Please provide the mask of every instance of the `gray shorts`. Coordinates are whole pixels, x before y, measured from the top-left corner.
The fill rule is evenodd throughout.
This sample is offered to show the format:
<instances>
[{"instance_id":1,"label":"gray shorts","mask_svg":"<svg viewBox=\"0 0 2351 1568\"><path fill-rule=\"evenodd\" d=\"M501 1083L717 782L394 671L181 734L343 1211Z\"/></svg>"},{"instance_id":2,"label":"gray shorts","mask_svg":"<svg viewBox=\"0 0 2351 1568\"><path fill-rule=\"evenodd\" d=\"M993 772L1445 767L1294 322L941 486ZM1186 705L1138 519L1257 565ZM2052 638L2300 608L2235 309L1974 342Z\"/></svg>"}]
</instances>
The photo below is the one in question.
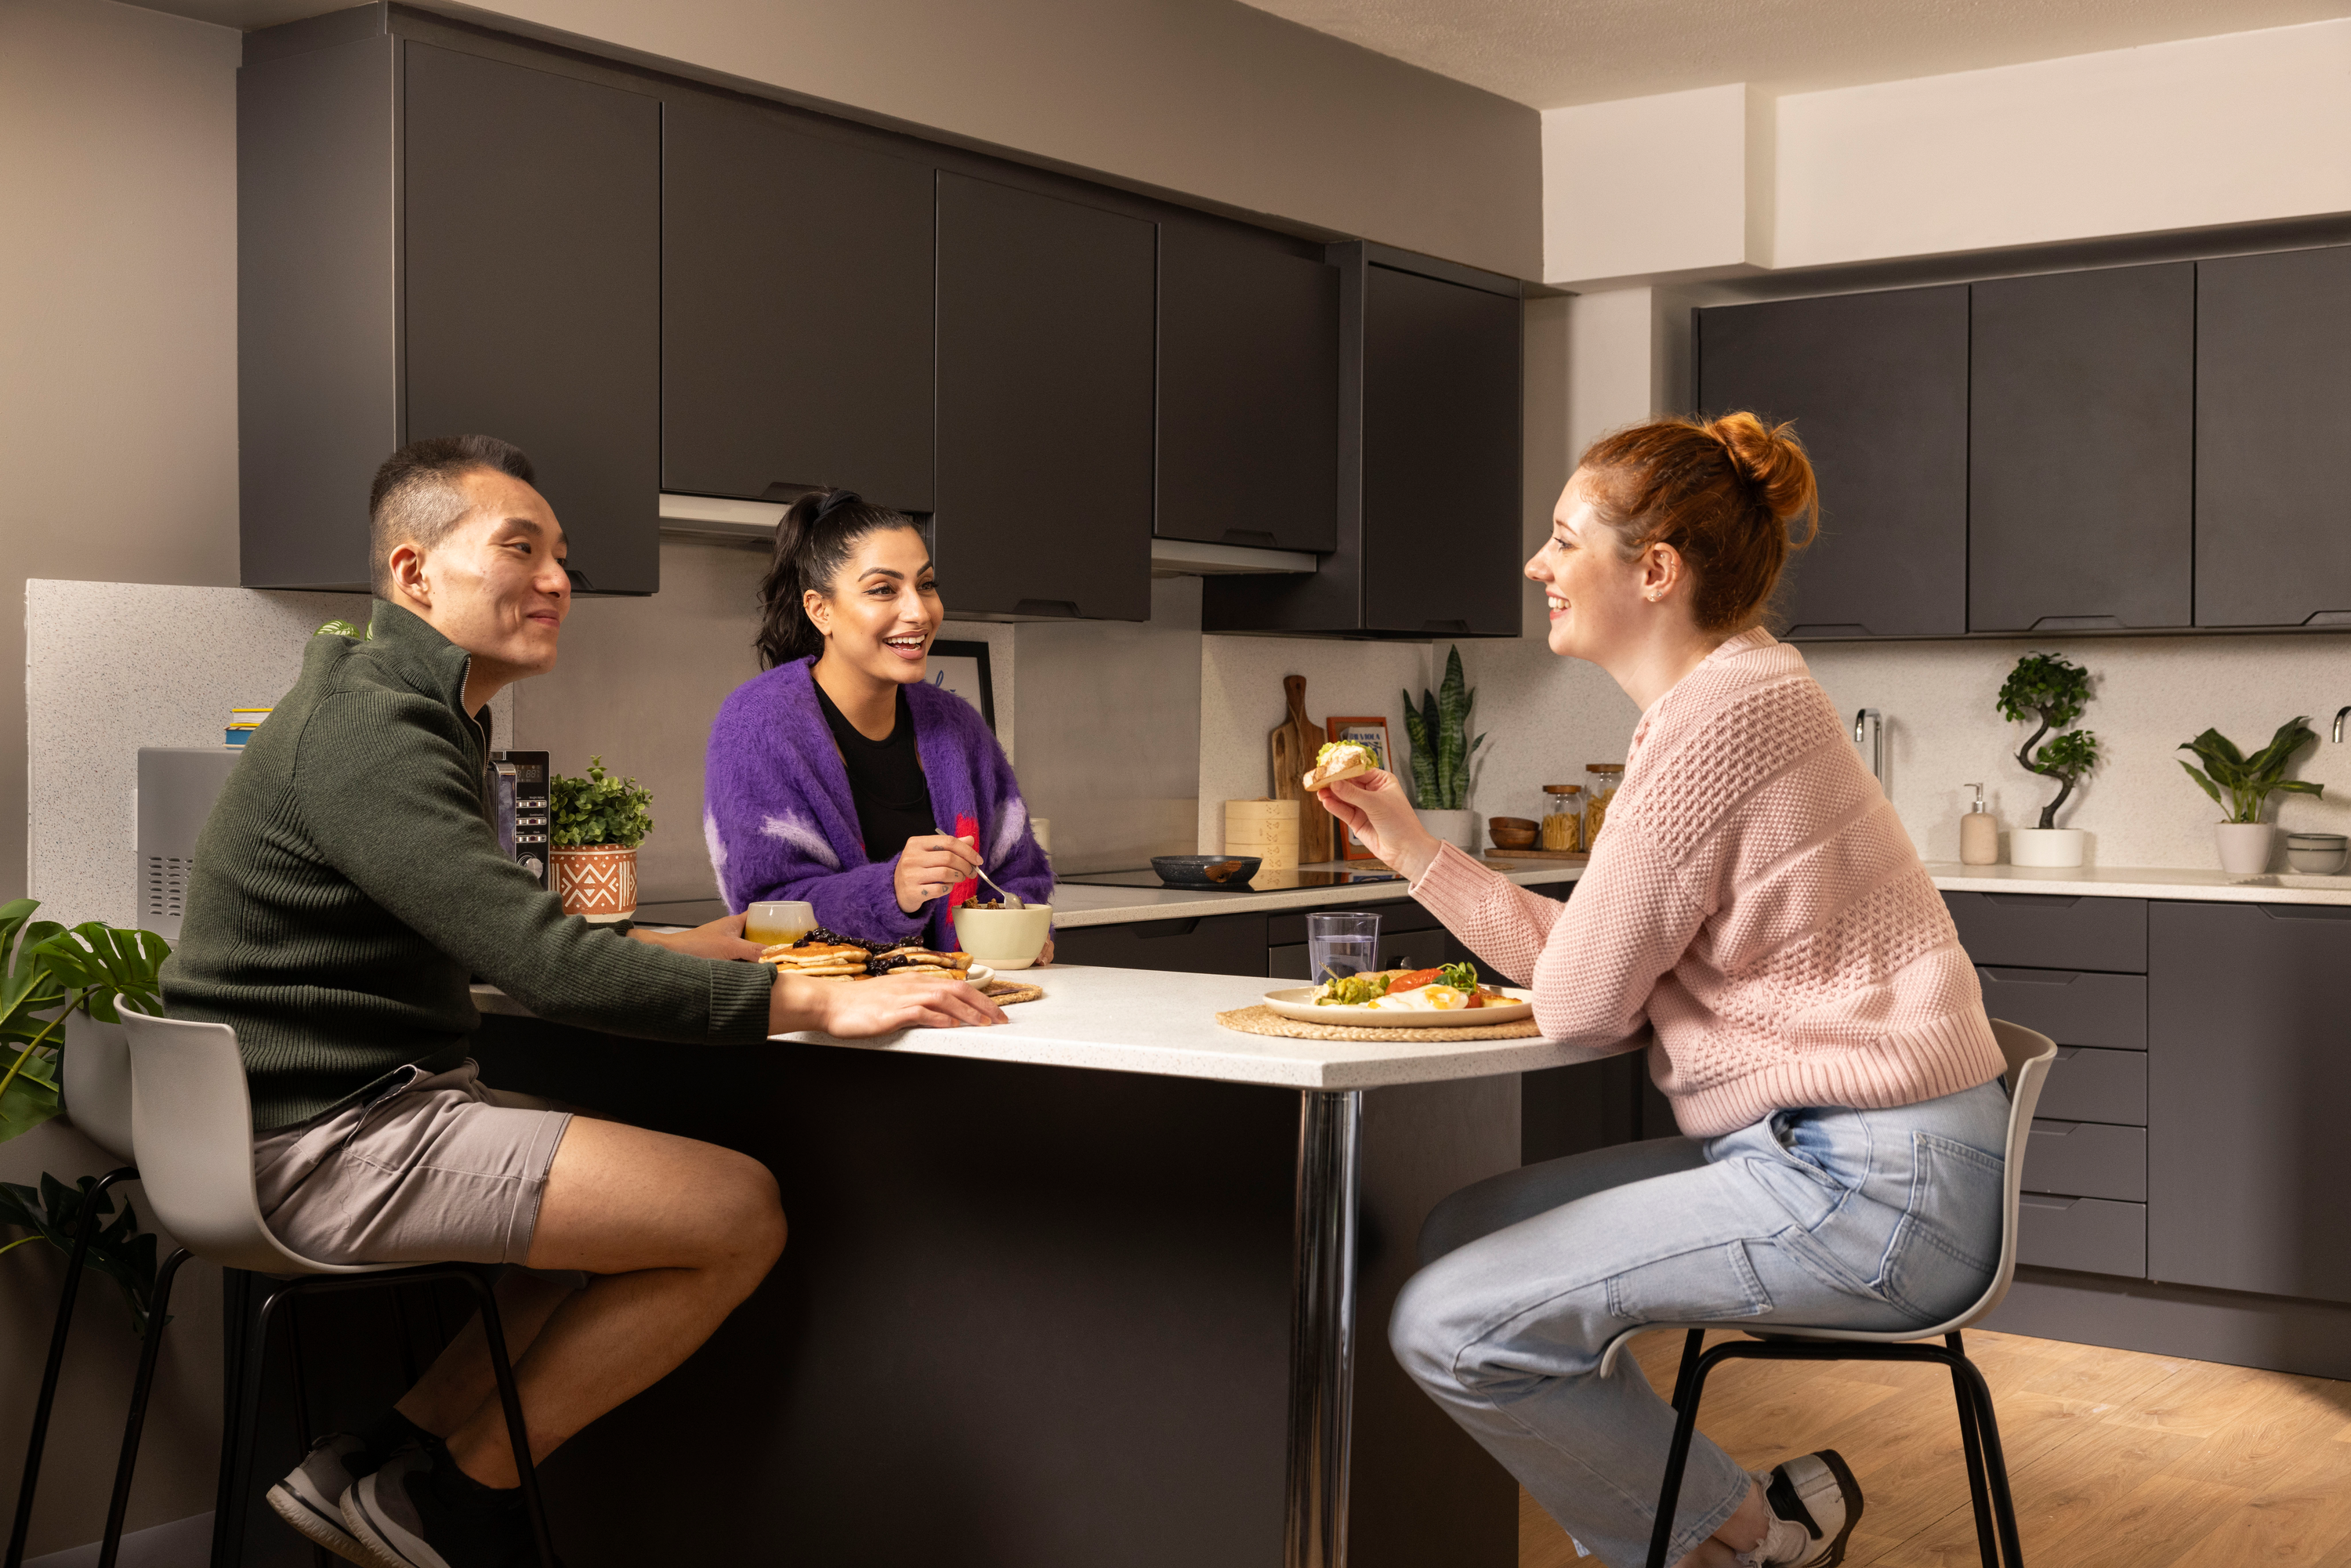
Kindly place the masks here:
<instances>
[{"instance_id":1,"label":"gray shorts","mask_svg":"<svg viewBox=\"0 0 2351 1568\"><path fill-rule=\"evenodd\" d=\"M368 1100L256 1138L254 1155L258 1202L271 1230L287 1249L317 1261L340 1264L446 1261L521 1264L528 1253L549 1166L573 1113L536 1097L490 1089L479 1082L477 1063L471 1061L435 1075L412 1066Z\"/></svg>"}]
</instances>

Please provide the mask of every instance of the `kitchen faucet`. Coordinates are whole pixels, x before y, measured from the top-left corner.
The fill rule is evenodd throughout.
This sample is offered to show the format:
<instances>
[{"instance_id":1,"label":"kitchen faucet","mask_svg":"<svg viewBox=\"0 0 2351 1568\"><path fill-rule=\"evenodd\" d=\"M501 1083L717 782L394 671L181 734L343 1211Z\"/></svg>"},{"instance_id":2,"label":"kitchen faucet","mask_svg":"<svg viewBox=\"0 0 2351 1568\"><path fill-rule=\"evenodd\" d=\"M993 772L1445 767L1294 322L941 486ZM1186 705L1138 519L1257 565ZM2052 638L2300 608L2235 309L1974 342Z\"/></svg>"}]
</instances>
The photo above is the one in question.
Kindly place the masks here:
<instances>
[{"instance_id":1,"label":"kitchen faucet","mask_svg":"<svg viewBox=\"0 0 2351 1568\"><path fill-rule=\"evenodd\" d=\"M1856 747L1862 742L1865 727L1869 729L1872 739L1871 774L1884 787L1884 715L1875 707L1864 707L1857 712L1854 726L1853 737Z\"/></svg>"},{"instance_id":2,"label":"kitchen faucet","mask_svg":"<svg viewBox=\"0 0 2351 1568\"><path fill-rule=\"evenodd\" d=\"M2333 738L2335 743L2343 743L2345 721L2346 715L2351 715L2351 705L2337 710L2333 726Z\"/></svg>"}]
</instances>

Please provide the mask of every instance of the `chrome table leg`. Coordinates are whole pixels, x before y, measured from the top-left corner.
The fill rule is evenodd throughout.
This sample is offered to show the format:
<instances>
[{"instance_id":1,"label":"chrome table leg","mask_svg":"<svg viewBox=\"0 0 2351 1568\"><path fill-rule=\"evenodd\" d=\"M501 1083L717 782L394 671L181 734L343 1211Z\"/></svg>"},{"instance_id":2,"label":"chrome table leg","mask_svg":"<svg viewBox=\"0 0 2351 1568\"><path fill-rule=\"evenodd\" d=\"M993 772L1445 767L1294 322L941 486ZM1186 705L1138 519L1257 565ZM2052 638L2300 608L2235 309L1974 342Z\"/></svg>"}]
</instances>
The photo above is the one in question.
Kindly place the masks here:
<instances>
[{"instance_id":1,"label":"chrome table leg","mask_svg":"<svg viewBox=\"0 0 2351 1568\"><path fill-rule=\"evenodd\" d=\"M1344 1568L1347 1553L1348 1482L1356 1312L1355 1253L1361 1170L1362 1092L1304 1091L1302 1094L1294 1205L1292 1331L1284 1568Z\"/></svg>"}]
</instances>

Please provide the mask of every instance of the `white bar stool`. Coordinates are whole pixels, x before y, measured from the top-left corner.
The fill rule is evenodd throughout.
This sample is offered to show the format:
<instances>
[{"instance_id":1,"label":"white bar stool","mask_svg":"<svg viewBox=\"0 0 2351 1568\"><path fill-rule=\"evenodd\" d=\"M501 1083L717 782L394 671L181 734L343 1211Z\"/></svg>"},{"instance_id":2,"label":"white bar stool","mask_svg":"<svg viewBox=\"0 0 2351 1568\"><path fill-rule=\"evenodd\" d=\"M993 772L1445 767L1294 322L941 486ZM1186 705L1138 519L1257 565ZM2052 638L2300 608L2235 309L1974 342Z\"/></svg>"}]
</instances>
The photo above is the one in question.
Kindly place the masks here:
<instances>
[{"instance_id":1,"label":"white bar stool","mask_svg":"<svg viewBox=\"0 0 2351 1568\"><path fill-rule=\"evenodd\" d=\"M258 1208L254 1173L250 1099L235 1032L230 1027L124 1013L132 1082L132 1129L149 1202L160 1224L183 1244L159 1271L152 1317L161 1323L177 1268L190 1255L285 1281L265 1299L249 1330L224 1440L213 1558L220 1563L225 1542L241 1542L249 1503L269 1332L276 1307L302 1293L446 1279L466 1281L479 1301L495 1377L520 1479L522 1497L541 1568L556 1568L523 1415L491 1283L492 1267L467 1263L334 1265L301 1257L284 1247L268 1229ZM112 1568L110 1547L120 1531L161 1336L152 1328L142 1353L117 1474L101 1568ZM309 1437L298 1392L297 1401L305 1445Z\"/></svg>"},{"instance_id":2,"label":"white bar stool","mask_svg":"<svg viewBox=\"0 0 2351 1568\"><path fill-rule=\"evenodd\" d=\"M2013 1278L2022 1171L2033 1111L2057 1048L2050 1038L2002 1020L1991 1024L2006 1062L2011 1110L2007 1134L2002 1228L1998 1264L1989 1287L1974 1303L1945 1323L1911 1331L1878 1332L1782 1326L1748 1331L1758 1338L1704 1348L1705 1333L1726 1323L1651 1322L1615 1336L1603 1354L1599 1375L1607 1376L1630 1339L1658 1329L1687 1331L1672 1404L1677 1414L1647 1560L1648 1568L1666 1568L1672 1530L1704 1380L1716 1365L1728 1359L1830 1361L1849 1360L1925 1361L1948 1365L1953 1379L1983 1568L2023 1568L2011 1494L1989 1385L1965 1353L1960 1331L1992 1312L2009 1291ZM1919 1343L1940 1337L1944 1346Z\"/></svg>"}]
</instances>

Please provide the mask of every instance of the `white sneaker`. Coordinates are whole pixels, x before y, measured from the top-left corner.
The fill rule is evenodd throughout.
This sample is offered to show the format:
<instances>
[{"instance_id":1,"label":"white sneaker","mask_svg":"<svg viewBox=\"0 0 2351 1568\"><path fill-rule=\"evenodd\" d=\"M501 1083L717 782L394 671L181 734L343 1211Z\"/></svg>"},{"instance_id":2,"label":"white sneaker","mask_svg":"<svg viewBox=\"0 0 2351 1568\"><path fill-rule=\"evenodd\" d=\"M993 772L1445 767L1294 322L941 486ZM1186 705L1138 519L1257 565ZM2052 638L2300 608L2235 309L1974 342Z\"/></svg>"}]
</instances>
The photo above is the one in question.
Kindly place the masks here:
<instances>
[{"instance_id":1,"label":"white sneaker","mask_svg":"<svg viewBox=\"0 0 2351 1568\"><path fill-rule=\"evenodd\" d=\"M1864 1497L1849 1468L1836 1450L1823 1450L1789 1460L1758 1479L1763 1484L1766 1504L1777 1521L1765 1545L1770 1554L1758 1553L1757 1562L1777 1568L1831 1568L1844 1562L1849 1538L1864 1510ZM1801 1527L1801 1540L1794 1529L1782 1529L1782 1524ZM1777 1550L1784 1539L1791 1550Z\"/></svg>"}]
</instances>

